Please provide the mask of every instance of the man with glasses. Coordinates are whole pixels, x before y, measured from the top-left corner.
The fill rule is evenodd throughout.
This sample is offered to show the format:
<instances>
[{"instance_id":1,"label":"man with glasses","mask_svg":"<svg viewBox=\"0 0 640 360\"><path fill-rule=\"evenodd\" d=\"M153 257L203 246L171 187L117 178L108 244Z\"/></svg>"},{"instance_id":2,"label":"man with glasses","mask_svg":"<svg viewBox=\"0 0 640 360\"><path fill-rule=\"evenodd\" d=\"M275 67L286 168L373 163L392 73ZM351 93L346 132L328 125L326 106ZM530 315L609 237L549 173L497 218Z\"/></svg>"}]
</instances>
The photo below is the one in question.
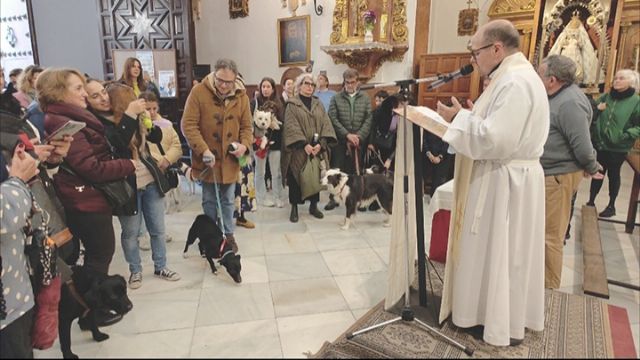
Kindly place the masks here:
<instances>
[{"instance_id":1,"label":"man with glasses","mask_svg":"<svg viewBox=\"0 0 640 360\"><path fill-rule=\"evenodd\" d=\"M508 20L494 20L480 27L470 41L471 60L483 77L491 79L488 86L470 110L464 109L454 97L450 107L438 102L437 111L450 124L442 139L456 150L455 200L446 266L440 320L444 321L451 313L453 322L457 327L465 328L488 343L497 346L518 345L525 337L525 328L540 332L544 327L544 262L545 240L545 199L544 174L540 160L549 130L549 104L544 85L533 67L519 50L519 33Z\"/></svg>"},{"instance_id":2,"label":"man with glasses","mask_svg":"<svg viewBox=\"0 0 640 360\"><path fill-rule=\"evenodd\" d=\"M338 168L342 171L349 174L356 174L362 167L367 144L366 143L371 129L372 119L371 100L367 94L359 90L358 71L350 68L343 72L343 91L337 93L331 100L328 113L334 128L339 143L332 149L331 168ZM325 206L325 210L331 210L338 205L331 195L329 203Z\"/></svg>"},{"instance_id":3,"label":"man with glasses","mask_svg":"<svg viewBox=\"0 0 640 360\"><path fill-rule=\"evenodd\" d=\"M243 87L236 85L238 71L234 60L220 59L215 63L214 71L193 88L187 99L181 124L183 134L191 149L192 167L192 177L201 179L203 183L203 199L202 203L205 214L214 220L218 220L217 210L221 210L225 233L234 251L239 251L234 237L235 223L233 219L236 182L240 168L238 158L247 153L252 139L252 130L249 100ZM217 192L213 182L217 184Z\"/></svg>"}]
</instances>

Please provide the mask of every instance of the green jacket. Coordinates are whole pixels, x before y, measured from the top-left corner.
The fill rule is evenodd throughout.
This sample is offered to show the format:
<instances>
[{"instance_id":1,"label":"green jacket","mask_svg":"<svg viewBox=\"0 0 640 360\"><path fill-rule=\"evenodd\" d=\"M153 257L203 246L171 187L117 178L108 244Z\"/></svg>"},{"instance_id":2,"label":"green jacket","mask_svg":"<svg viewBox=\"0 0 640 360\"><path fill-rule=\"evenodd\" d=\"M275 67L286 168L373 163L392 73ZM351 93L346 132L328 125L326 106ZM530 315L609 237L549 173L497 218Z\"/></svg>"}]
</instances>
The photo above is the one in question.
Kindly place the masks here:
<instances>
[{"instance_id":1,"label":"green jacket","mask_svg":"<svg viewBox=\"0 0 640 360\"><path fill-rule=\"evenodd\" d=\"M636 94L621 100L614 100L608 93L603 95L599 98L598 103L606 103L606 108L599 115L592 128L592 140L597 150L603 150L613 152L621 152L626 153L631 149L636 139L640 138L640 96Z\"/></svg>"},{"instance_id":2,"label":"green jacket","mask_svg":"<svg viewBox=\"0 0 640 360\"><path fill-rule=\"evenodd\" d=\"M361 140L365 142L368 138L371 129L372 119L371 101L367 94L360 91L351 100L349 95L343 90L335 95L331 100L328 112L329 117L333 125L338 141L342 143L346 143L346 135L350 133L358 134Z\"/></svg>"}]
</instances>

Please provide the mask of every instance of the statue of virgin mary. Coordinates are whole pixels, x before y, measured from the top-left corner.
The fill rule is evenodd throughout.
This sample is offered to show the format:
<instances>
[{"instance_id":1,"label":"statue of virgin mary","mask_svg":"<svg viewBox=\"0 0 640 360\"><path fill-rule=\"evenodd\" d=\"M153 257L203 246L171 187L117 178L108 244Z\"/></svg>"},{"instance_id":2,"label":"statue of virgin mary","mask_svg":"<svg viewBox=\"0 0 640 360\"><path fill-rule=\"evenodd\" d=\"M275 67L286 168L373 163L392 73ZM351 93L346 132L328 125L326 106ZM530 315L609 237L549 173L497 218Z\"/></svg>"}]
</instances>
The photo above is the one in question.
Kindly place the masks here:
<instances>
[{"instance_id":1,"label":"statue of virgin mary","mask_svg":"<svg viewBox=\"0 0 640 360\"><path fill-rule=\"evenodd\" d=\"M600 71L599 82L604 82L604 76L602 69L598 70L598 61L597 55L582 21L580 19L577 9L573 14L572 18L555 42L548 55L558 54L566 56L572 59L576 64L576 82L580 84L595 84L597 75L597 71Z\"/></svg>"}]
</instances>

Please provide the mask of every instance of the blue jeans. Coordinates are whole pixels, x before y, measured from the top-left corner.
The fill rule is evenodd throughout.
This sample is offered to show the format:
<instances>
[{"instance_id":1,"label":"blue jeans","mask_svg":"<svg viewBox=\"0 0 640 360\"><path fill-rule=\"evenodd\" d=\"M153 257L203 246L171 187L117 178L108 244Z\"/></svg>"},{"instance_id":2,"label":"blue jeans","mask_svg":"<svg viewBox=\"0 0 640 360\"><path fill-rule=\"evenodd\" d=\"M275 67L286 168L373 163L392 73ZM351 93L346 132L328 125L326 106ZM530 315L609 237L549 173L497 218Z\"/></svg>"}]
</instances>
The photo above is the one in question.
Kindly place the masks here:
<instances>
[{"instance_id":1,"label":"blue jeans","mask_svg":"<svg viewBox=\"0 0 640 360\"><path fill-rule=\"evenodd\" d=\"M132 273L142 272L142 268L138 240L138 236L142 222L143 216L150 235L150 241L155 271L160 271L166 267L166 242L164 215L164 199L159 192L155 183L151 183L144 188L137 190L138 214L131 216L118 216L122 228L121 243L126 260L129 264L129 268Z\"/></svg>"},{"instance_id":2,"label":"blue jeans","mask_svg":"<svg viewBox=\"0 0 640 360\"><path fill-rule=\"evenodd\" d=\"M224 224L224 233L227 235L233 235L235 228L235 222L233 218L235 207L235 193L236 183L230 184L217 184L221 195L221 200L222 216ZM205 214L218 223L217 210L217 197L215 188L213 183L202 183L202 206Z\"/></svg>"},{"instance_id":3,"label":"blue jeans","mask_svg":"<svg viewBox=\"0 0 640 360\"><path fill-rule=\"evenodd\" d=\"M259 205L262 205L266 199L267 195L267 191L265 182L265 178L267 158L268 157L270 169L271 171L273 196L274 200L282 201L283 197L283 190L281 170L280 167L281 151L275 150L276 151L269 150L266 158L262 159L255 155L255 160L256 164L255 169L255 179L256 199Z\"/></svg>"}]
</instances>

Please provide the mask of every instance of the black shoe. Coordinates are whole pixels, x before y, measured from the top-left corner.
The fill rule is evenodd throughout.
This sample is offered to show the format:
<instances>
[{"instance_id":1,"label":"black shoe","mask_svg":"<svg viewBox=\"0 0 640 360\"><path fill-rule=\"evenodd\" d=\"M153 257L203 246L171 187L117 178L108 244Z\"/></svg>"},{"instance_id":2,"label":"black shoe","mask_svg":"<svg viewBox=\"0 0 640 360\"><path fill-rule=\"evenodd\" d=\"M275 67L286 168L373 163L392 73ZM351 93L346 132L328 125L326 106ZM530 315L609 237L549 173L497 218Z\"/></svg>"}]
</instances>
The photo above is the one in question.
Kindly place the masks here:
<instances>
[{"instance_id":1,"label":"black shoe","mask_svg":"<svg viewBox=\"0 0 640 360\"><path fill-rule=\"evenodd\" d=\"M517 346L523 343L524 339L518 339L510 338L510 346Z\"/></svg>"},{"instance_id":2,"label":"black shoe","mask_svg":"<svg viewBox=\"0 0 640 360\"><path fill-rule=\"evenodd\" d=\"M360 207L359 206L358 211L362 212L366 212L367 211L367 207Z\"/></svg>"},{"instance_id":3,"label":"black shoe","mask_svg":"<svg viewBox=\"0 0 640 360\"><path fill-rule=\"evenodd\" d=\"M591 201L589 201L584 205L594 207L595 205L595 203Z\"/></svg>"},{"instance_id":4,"label":"black shoe","mask_svg":"<svg viewBox=\"0 0 640 360\"><path fill-rule=\"evenodd\" d=\"M317 205L312 205L311 207L310 205L309 213L316 218L321 219L325 216L323 214L317 207Z\"/></svg>"},{"instance_id":5,"label":"black shoe","mask_svg":"<svg viewBox=\"0 0 640 360\"><path fill-rule=\"evenodd\" d=\"M122 319L123 315L110 312L104 312L100 311L96 316L97 327L103 327L112 325L118 322ZM86 330L90 330L87 318L80 318L78 322L80 329L84 331Z\"/></svg>"},{"instance_id":6,"label":"black shoe","mask_svg":"<svg viewBox=\"0 0 640 360\"><path fill-rule=\"evenodd\" d=\"M377 201L374 201L374 202L370 204L368 210L371 211L376 211L380 209L380 206Z\"/></svg>"},{"instance_id":7,"label":"black shoe","mask_svg":"<svg viewBox=\"0 0 640 360\"><path fill-rule=\"evenodd\" d=\"M616 215L616 213L615 208L611 206L607 206L599 215L599 217L605 218L609 218Z\"/></svg>"},{"instance_id":8,"label":"black shoe","mask_svg":"<svg viewBox=\"0 0 640 360\"><path fill-rule=\"evenodd\" d=\"M328 211L332 210L340 205L331 198L327 204L325 205L324 210Z\"/></svg>"},{"instance_id":9,"label":"black shoe","mask_svg":"<svg viewBox=\"0 0 640 360\"><path fill-rule=\"evenodd\" d=\"M298 214L298 209L296 204L292 204L291 207L290 221L294 223L297 223L299 219Z\"/></svg>"}]
</instances>

